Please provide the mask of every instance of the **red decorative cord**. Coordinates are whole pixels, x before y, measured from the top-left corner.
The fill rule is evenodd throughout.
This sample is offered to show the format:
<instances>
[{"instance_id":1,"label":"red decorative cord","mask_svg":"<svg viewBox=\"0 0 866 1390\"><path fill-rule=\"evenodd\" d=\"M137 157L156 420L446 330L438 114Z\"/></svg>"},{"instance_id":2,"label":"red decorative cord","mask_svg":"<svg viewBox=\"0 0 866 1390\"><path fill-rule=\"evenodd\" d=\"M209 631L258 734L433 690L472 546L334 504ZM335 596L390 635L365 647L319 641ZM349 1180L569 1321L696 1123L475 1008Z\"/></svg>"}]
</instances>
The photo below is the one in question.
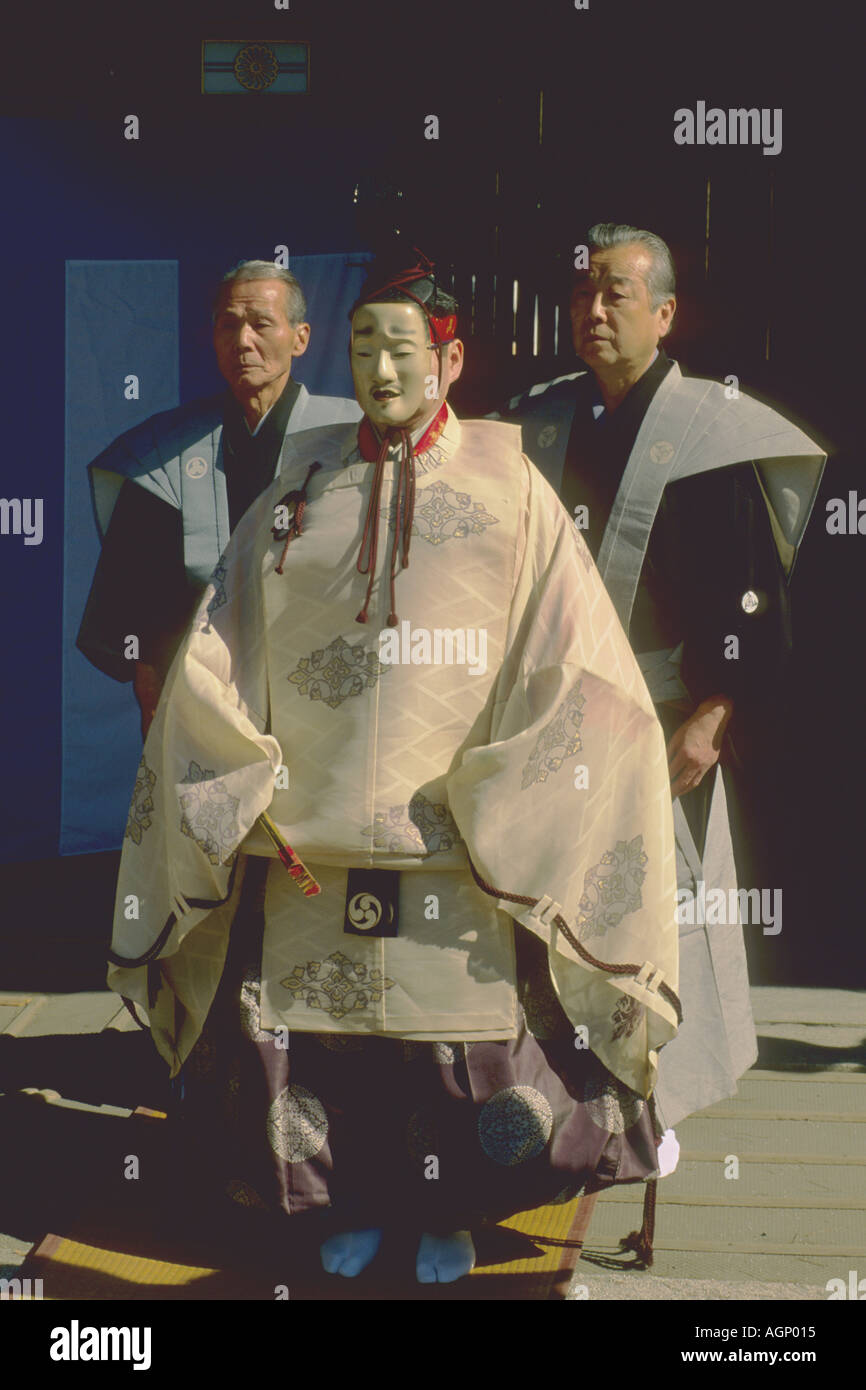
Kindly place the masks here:
<instances>
[{"instance_id":1,"label":"red decorative cord","mask_svg":"<svg viewBox=\"0 0 866 1390\"><path fill-rule=\"evenodd\" d=\"M389 446L394 435L399 434L401 449L397 478L395 527L390 566L390 610L387 622L392 628L398 624L395 595L395 584L397 573L408 565L412 523L414 518L415 488L414 454L408 429L402 428L398 431L389 431L383 439L376 462L361 545L356 565L358 572L369 576L364 602L356 618L357 623L366 623L375 577L378 547L382 484Z\"/></svg>"}]
</instances>

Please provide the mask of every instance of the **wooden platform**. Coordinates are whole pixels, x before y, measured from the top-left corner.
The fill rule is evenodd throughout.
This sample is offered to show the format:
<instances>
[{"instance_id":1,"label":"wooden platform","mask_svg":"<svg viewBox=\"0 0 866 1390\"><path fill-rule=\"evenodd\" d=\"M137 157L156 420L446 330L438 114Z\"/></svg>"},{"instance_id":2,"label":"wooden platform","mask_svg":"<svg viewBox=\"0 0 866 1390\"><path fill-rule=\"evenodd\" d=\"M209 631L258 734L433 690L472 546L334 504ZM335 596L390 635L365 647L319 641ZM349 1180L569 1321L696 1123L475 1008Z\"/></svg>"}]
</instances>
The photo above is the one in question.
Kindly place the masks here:
<instances>
[{"instance_id":1,"label":"wooden platform","mask_svg":"<svg viewBox=\"0 0 866 1390\"><path fill-rule=\"evenodd\" d=\"M240 1252L236 1261L197 1265L142 1253L142 1248L152 1249L154 1241L92 1233L95 1222L80 1222L69 1236L49 1234L32 1251L21 1271L22 1278L42 1279L43 1298L62 1301L113 1300L359 1300L557 1300L565 1297L579 1253L594 1198L524 1213L477 1233L478 1264L468 1278L448 1286L422 1286L414 1278L412 1252L404 1247L379 1256L363 1275L351 1280L323 1274L318 1263L318 1237L307 1231L290 1254L275 1258L275 1251L262 1248L254 1264Z\"/></svg>"},{"instance_id":2,"label":"wooden platform","mask_svg":"<svg viewBox=\"0 0 866 1390\"><path fill-rule=\"evenodd\" d=\"M313 1213L279 1223L263 1212L225 1204L215 1221L213 1209L196 1211L183 1196L173 1195L168 1173L161 1182L129 1182L105 1196L61 1232L50 1232L34 1247L20 1271L22 1278L40 1279L46 1300L308 1300L374 1301L563 1300L578 1261L595 1202L595 1195L529 1211L473 1232L478 1260L471 1275L451 1285L419 1285L414 1270L417 1236L390 1237L367 1271L354 1280L323 1273L317 1249L327 1231L327 1213ZM162 1148L160 1116L140 1111L122 1123L137 1131L129 1149L140 1155L144 1173Z\"/></svg>"}]
</instances>

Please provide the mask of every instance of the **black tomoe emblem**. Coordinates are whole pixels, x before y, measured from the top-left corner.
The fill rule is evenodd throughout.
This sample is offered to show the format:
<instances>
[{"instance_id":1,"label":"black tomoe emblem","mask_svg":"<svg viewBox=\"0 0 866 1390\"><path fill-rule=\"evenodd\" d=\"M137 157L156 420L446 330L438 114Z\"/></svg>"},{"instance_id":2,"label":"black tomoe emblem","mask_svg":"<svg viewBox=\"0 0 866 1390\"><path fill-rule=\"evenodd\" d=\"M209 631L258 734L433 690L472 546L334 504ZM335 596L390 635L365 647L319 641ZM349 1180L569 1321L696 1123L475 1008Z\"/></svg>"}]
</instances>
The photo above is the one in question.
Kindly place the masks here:
<instances>
[{"instance_id":1,"label":"black tomoe emblem","mask_svg":"<svg viewBox=\"0 0 866 1390\"><path fill-rule=\"evenodd\" d=\"M350 869L348 875L344 931L348 934L371 937L396 937L398 930L398 908L399 872L383 870Z\"/></svg>"}]
</instances>

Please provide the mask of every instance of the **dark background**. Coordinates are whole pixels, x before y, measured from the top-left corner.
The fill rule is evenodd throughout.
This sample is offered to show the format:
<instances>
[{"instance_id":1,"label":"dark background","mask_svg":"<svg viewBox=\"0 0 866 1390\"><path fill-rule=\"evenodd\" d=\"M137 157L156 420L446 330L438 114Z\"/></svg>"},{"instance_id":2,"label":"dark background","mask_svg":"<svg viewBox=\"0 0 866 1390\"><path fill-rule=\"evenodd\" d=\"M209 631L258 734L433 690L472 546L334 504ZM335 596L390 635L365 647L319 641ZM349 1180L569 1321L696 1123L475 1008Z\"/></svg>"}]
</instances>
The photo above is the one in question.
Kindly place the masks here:
<instances>
[{"instance_id":1,"label":"dark background","mask_svg":"<svg viewBox=\"0 0 866 1390\"><path fill-rule=\"evenodd\" d=\"M864 537L826 534L826 500L862 486L854 417L860 406L863 271L858 50L842 4L731 3L709 7L682 0L592 0L586 12L563 0L529 4L294 1L286 13L265 2L145 4L46 4L10 24L0 90L4 245L3 496L43 495L46 540L37 548L0 536L0 592L3 604L2 815L42 827L45 861L0 870L0 980L5 988L99 988L110 927L115 855L56 858L60 750L58 667L62 581L64 398L64 264L67 259L177 258L181 277L181 400L216 388L206 309L208 288L228 265L287 243L291 254L370 250L394 223L436 260L461 297L468 367L452 398L459 414L482 414L527 385L576 369L563 306L563 275L586 226L596 220L626 221L655 230L670 243L679 270L679 310L668 350L690 374L727 377L780 407L833 455L793 579L795 665L787 700L778 717L778 743L745 790L743 882L783 888L783 932L772 939L745 928L754 980L863 987L861 880L864 766L861 638ZM306 97L201 96L200 53L203 38L310 40L312 92ZM783 108L783 150L773 158L756 147L683 148L673 144L674 110L706 105ZM123 117L138 114L142 138L123 140ZM439 141L424 139L424 117L439 116Z\"/></svg>"}]
</instances>

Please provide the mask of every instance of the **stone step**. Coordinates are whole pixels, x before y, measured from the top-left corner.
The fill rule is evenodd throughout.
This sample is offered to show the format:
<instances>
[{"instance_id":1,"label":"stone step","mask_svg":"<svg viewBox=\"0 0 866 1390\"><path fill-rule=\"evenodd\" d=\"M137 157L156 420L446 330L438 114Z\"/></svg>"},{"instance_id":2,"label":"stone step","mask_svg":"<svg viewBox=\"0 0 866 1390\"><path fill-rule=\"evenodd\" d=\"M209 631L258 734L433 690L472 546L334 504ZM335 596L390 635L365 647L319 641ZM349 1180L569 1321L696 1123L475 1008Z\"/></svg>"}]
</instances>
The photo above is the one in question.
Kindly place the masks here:
<instances>
[{"instance_id":1,"label":"stone step","mask_svg":"<svg viewBox=\"0 0 866 1390\"><path fill-rule=\"evenodd\" d=\"M829 1159L834 1155L866 1159L866 1124L852 1123L848 1115L835 1120L823 1115L816 1119L806 1115L795 1119L764 1118L759 1114L708 1111L705 1115L689 1118L677 1126L676 1133L682 1149L736 1156L776 1153L805 1156L826 1155Z\"/></svg>"},{"instance_id":2,"label":"stone step","mask_svg":"<svg viewBox=\"0 0 866 1390\"><path fill-rule=\"evenodd\" d=\"M5 1025L5 1032L13 1036L35 1037L56 1034L82 1034L100 1032L119 1012L119 998L111 990L63 995L34 995ZM0 1003L7 996L0 996Z\"/></svg>"},{"instance_id":3,"label":"stone step","mask_svg":"<svg viewBox=\"0 0 866 1390\"><path fill-rule=\"evenodd\" d=\"M694 1162L681 1153L678 1169L659 1183L659 1200L666 1203L688 1200L689 1204L726 1205L753 1205L811 1207L817 1209L845 1205L866 1211L866 1184L862 1162L843 1164L823 1162L805 1165L774 1163L740 1163L738 1178L725 1178L725 1163L717 1157L712 1163ZM634 1202L628 1185L619 1185L604 1194L604 1202Z\"/></svg>"},{"instance_id":4,"label":"stone step","mask_svg":"<svg viewBox=\"0 0 866 1390\"><path fill-rule=\"evenodd\" d=\"M850 1026L861 1030L861 1037L866 1033L866 992L851 990L764 986L752 986L750 990L752 1009L756 1025L784 1023Z\"/></svg>"},{"instance_id":5,"label":"stone step","mask_svg":"<svg viewBox=\"0 0 866 1390\"><path fill-rule=\"evenodd\" d=\"M866 1209L819 1207L713 1204L665 1199L660 1182L656 1218L656 1249L691 1251L711 1249L729 1253L838 1255L847 1259L859 1257L866 1273ZM606 1201L606 1194L598 1202L590 1230L590 1238L593 1243L607 1230L618 1237L640 1224L642 1202Z\"/></svg>"},{"instance_id":6,"label":"stone step","mask_svg":"<svg viewBox=\"0 0 866 1390\"><path fill-rule=\"evenodd\" d=\"M589 1301L745 1301L749 1302L826 1301L828 1295L824 1284L804 1284L762 1281L754 1278L740 1281L725 1281L717 1279L683 1279L660 1277L654 1272L640 1272L597 1274L592 1267L580 1262L567 1297L572 1300L582 1297L580 1289L584 1288ZM783 1319L772 1315L768 1324L769 1312L756 1315L748 1312L747 1321L764 1329L767 1325L776 1326L781 1322L792 1325L798 1320L786 1315ZM719 1340L706 1343L715 1347L726 1345ZM700 1323L700 1311L695 1309L694 1322ZM804 1316L802 1325L808 1326L808 1317ZM737 1326L743 1326L741 1317Z\"/></svg>"}]
</instances>

